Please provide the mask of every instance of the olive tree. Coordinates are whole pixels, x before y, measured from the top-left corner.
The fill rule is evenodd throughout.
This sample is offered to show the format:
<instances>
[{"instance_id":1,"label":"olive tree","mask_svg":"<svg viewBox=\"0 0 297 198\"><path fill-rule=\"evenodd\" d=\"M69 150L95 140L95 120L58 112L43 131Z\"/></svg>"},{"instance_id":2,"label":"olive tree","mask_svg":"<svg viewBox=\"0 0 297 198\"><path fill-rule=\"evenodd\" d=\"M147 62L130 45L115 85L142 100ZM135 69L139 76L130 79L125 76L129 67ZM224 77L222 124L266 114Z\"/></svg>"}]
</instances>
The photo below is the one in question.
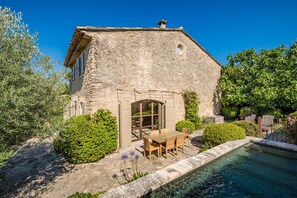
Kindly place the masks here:
<instances>
[{"instance_id":1,"label":"olive tree","mask_svg":"<svg viewBox=\"0 0 297 198\"><path fill-rule=\"evenodd\" d=\"M22 22L22 17L21 13L12 12L9 8L0 8L0 144L4 144L8 145L15 144L25 140L32 135L39 134L51 133L55 131L61 122L63 113L63 107L65 100L64 94L66 94L65 83L63 79L65 72L55 70L55 63L46 55L42 55L38 47L37 38L37 34L31 34L26 24Z\"/></svg>"}]
</instances>

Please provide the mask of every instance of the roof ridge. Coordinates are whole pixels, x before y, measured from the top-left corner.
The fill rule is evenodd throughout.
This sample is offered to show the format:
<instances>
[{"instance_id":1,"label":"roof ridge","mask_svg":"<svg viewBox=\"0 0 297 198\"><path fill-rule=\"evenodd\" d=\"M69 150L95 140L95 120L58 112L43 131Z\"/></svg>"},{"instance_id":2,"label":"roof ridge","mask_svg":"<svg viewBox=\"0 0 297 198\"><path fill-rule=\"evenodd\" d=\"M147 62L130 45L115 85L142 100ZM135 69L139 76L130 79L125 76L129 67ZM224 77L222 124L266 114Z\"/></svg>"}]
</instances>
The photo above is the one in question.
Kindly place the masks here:
<instances>
[{"instance_id":1,"label":"roof ridge","mask_svg":"<svg viewBox=\"0 0 297 198\"><path fill-rule=\"evenodd\" d=\"M78 41L74 42L73 41L74 39L78 39L78 40L82 39L87 31L91 32L104 31L141 31L139 30L146 31L177 31L181 32L193 42L203 51L220 66L223 66L205 49L191 36L184 30L182 26L178 28L156 28L126 27L111 27L81 26L76 26L67 54L64 63L64 64L67 68L72 55L69 53L73 53L75 49L75 47L78 43ZM90 41L90 39L86 37L86 40Z\"/></svg>"},{"instance_id":2,"label":"roof ridge","mask_svg":"<svg viewBox=\"0 0 297 198\"><path fill-rule=\"evenodd\" d=\"M151 27L115 27L99 26L76 26L76 30L107 30L154 30L165 31L180 30L184 29L182 27L176 28L167 28Z\"/></svg>"}]
</instances>

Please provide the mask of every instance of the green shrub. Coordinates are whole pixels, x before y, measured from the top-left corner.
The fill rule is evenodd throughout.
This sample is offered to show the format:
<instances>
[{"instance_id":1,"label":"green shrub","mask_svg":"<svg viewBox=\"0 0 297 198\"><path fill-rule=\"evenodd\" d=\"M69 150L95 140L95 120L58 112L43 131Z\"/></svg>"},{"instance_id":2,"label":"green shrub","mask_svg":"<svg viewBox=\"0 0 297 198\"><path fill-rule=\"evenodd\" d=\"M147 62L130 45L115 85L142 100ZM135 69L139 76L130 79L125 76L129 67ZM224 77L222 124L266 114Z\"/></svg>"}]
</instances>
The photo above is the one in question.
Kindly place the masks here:
<instances>
[{"instance_id":1,"label":"green shrub","mask_svg":"<svg viewBox=\"0 0 297 198\"><path fill-rule=\"evenodd\" d=\"M226 142L245 138L245 133L244 129L233 124L229 123L222 123L220 124L214 124L209 126L205 129L203 134L202 139L204 143L205 144L212 147Z\"/></svg>"},{"instance_id":2,"label":"green shrub","mask_svg":"<svg viewBox=\"0 0 297 198\"><path fill-rule=\"evenodd\" d=\"M222 107L221 109L221 113L224 117L225 120L235 120L237 118L238 112L238 108L233 106L225 106L227 107Z\"/></svg>"},{"instance_id":3,"label":"green shrub","mask_svg":"<svg viewBox=\"0 0 297 198\"><path fill-rule=\"evenodd\" d=\"M190 90L186 90L182 92L182 96L184 101L185 107L185 119L195 124L195 129L200 129L204 128L204 126L200 119L198 115L199 108L198 103L199 105L199 98L196 92Z\"/></svg>"},{"instance_id":4,"label":"green shrub","mask_svg":"<svg viewBox=\"0 0 297 198\"><path fill-rule=\"evenodd\" d=\"M195 129L195 124L187 120L182 120L176 123L176 130L178 131L182 131L182 128L190 128L190 133L192 133Z\"/></svg>"},{"instance_id":5,"label":"green shrub","mask_svg":"<svg viewBox=\"0 0 297 198\"><path fill-rule=\"evenodd\" d=\"M244 129L245 130L245 134L248 136L258 137L258 125L254 123L247 121L236 121L231 124L234 124Z\"/></svg>"},{"instance_id":6,"label":"green shrub","mask_svg":"<svg viewBox=\"0 0 297 198\"><path fill-rule=\"evenodd\" d=\"M213 147L212 146L210 143L206 142L201 146L203 147L199 150L199 154L200 153L209 149Z\"/></svg>"},{"instance_id":7,"label":"green shrub","mask_svg":"<svg viewBox=\"0 0 297 198\"><path fill-rule=\"evenodd\" d=\"M59 136L55 138L53 144L54 145L54 149L58 152L62 152L63 146L63 141L62 141L60 136Z\"/></svg>"},{"instance_id":8,"label":"green shrub","mask_svg":"<svg viewBox=\"0 0 297 198\"><path fill-rule=\"evenodd\" d=\"M6 145L2 145L1 143L0 148L0 168L1 168L6 165L6 163L10 157L14 156L16 152L7 146Z\"/></svg>"},{"instance_id":9,"label":"green shrub","mask_svg":"<svg viewBox=\"0 0 297 198\"><path fill-rule=\"evenodd\" d=\"M102 194L106 193L106 191L101 191L103 192L95 193L96 194L89 193L85 193L77 192L74 194L67 197L68 198L98 198L99 195Z\"/></svg>"},{"instance_id":10,"label":"green shrub","mask_svg":"<svg viewBox=\"0 0 297 198\"><path fill-rule=\"evenodd\" d=\"M256 111L250 107L243 107L240 109L239 116L242 118L244 118L251 115L256 113Z\"/></svg>"},{"instance_id":11,"label":"green shrub","mask_svg":"<svg viewBox=\"0 0 297 198\"><path fill-rule=\"evenodd\" d=\"M289 113L289 117L297 119L297 111L295 112L294 112L290 114Z\"/></svg>"},{"instance_id":12,"label":"green shrub","mask_svg":"<svg viewBox=\"0 0 297 198\"><path fill-rule=\"evenodd\" d=\"M273 115L275 119L276 118L282 118L283 116L282 110L280 109L273 109L275 110L271 111L270 115Z\"/></svg>"},{"instance_id":13,"label":"green shrub","mask_svg":"<svg viewBox=\"0 0 297 198\"><path fill-rule=\"evenodd\" d=\"M116 118L112 116L110 111L101 109L92 115L87 114L74 117L70 118L67 123L66 129L60 133L58 138L55 140L54 144L55 150L62 152L68 160L72 163L82 163L93 162L98 160L105 156L105 154L110 153L117 148L117 143L118 133L117 129Z\"/></svg>"}]
</instances>

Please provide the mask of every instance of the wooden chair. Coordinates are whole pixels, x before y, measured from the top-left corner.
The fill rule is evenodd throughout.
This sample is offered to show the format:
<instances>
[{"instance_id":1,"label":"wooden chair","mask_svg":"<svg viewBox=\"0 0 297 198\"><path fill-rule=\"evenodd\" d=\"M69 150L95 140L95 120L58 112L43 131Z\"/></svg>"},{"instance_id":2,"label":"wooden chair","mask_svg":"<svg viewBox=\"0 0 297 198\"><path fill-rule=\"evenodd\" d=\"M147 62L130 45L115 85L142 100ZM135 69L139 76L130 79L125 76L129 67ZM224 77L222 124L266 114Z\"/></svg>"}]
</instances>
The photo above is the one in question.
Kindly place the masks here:
<instances>
[{"instance_id":1,"label":"wooden chair","mask_svg":"<svg viewBox=\"0 0 297 198\"><path fill-rule=\"evenodd\" d=\"M143 137L144 145L144 156L147 157L146 153L148 150L149 154L149 160L151 160L151 156L152 152L157 151L158 153L158 159L160 156L160 151L159 144L155 143L150 143L150 142L149 138L145 137Z\"/></svg>"},{"instance_id":2,"label":"wooden chair","mask_svg":"<svg viewBox=\"0 0 297 198\"><path fill-rule=\"evenodd\" d=\"M181 135L177 135L176 142L175 147L176 145L176 154L178 154L178 149L181 148L184 153L184 143L185 139L184 134L179 134Z\"/></svg>"},{"instance_id":3,"label":"wooden chair","mask_svg":"<svg viewBox=\"0 0 297 198\"><path fill-rule=\"evenodd\" d=\"M161 129L161 134L167 133L169 131L168 128L165 128Z\"/></svg>"},{"instance_id":4,"label":"wooden chair","mask_svg":"<svg viewBox=\"0 0 297 198\"><path fill-rule=\"evenodd\" d=\"M188 141L188 147L190 147L190 142L191 138L190 137L190 128L182 128L182 132L188 134L184 136L184 139Z\"/></svg>"},{"instance_id":5,"label":"wooden chair","mask_svg":"<svg viewBox=\"0 0 297 198\"><path fill-rule=\"evenodd\" d=\"M159 130L152 130L150 133L151 136L155 136L159 135Z\"/></svg>"},{"instance_id":6,"label":"wooden chair","mask_svg":"<svg viewBox=\"0 0 297 198\"><path fill-rule=\"evenodd\" d=\"M164 145L163 143L161 146L163 152L163 148L164 149L166 154L166 158L168 158L168 150L174 150L172 151L176 150L175 144L176 138L176 136L171 137L167 138L167 139Z\"/></svg>"}]
</instances>

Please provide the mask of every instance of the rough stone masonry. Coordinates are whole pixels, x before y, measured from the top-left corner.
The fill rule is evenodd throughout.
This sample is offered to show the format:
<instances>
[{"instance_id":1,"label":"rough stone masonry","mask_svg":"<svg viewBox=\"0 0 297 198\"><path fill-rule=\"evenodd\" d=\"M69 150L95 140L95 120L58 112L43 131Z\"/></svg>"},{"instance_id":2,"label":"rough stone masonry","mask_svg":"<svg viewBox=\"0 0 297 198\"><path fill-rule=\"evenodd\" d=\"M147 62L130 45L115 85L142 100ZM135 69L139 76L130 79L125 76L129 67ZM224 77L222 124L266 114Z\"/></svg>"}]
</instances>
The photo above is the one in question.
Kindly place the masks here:
<instances>
[{"instance_id":1,"label":"rough stone masonry","mask_svg":"<svg viewBox=\"0 0 297 198\"><path fill-rule=\"evenodd\" d=\"M75 31L65 60L64 65L73 69L75 78L70 81L71 93L71 106L69 114L76 115L83 113L93 113L99 108L109 109L118 119L120 135L120 146L127 146L131 141L131 110L131 104L137 101L149 99L159 101L165 105L165 127L174 130L176 122L185 119L185 114L184 103L180 92L186 89L195 90L199 95L200 100L199 111L199 116L212 116L217 113L218 109L217 86L220 75L221 68L220 64L189 35L181 28L167 28L163 25L158 28L116 28L84 27L77 27ZM79 77L78 70L78 60L83 54L84 74ZM80 105L84 104L84 112L82 112Z\"/></svg>"}]
</instances>

